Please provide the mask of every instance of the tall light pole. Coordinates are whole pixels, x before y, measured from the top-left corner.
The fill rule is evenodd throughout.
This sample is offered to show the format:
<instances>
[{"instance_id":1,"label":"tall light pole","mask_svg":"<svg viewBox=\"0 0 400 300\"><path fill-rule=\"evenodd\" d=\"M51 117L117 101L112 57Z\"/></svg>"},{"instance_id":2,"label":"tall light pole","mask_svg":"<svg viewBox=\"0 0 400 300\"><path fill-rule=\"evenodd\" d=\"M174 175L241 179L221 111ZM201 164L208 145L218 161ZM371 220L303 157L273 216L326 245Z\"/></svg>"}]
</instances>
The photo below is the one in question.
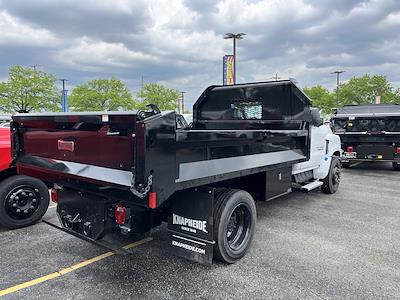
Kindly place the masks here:
<instances>
[{"instance_id":1,"label":"tall light pole","mask_svg":"<svg viewBox=\"0 0 400 300\"><path fill-rule=\"evenodd\" d=\"M226 33L224 37L224 39L233 39L233 56L234 60L233 63L234 65L233 83L236 84L236 77L237 79L236 72L236 40L244 39L243 38L243 36L247 34L244 33Z\"/></svg>"},{"instance_id":2,"label":"tall light pole","mask_svg":"<svg viewBox=\"0 0 400 300\"><path fill-rule=\"evenodd\" d=\"M343 70L338 70L331 73L332 74L336 74L337 80L336 98L336 106L340 105L339 104L339 93L340 81L340 77L339 79L340 74L346 72Z\"/></svg>"}]
</instances>

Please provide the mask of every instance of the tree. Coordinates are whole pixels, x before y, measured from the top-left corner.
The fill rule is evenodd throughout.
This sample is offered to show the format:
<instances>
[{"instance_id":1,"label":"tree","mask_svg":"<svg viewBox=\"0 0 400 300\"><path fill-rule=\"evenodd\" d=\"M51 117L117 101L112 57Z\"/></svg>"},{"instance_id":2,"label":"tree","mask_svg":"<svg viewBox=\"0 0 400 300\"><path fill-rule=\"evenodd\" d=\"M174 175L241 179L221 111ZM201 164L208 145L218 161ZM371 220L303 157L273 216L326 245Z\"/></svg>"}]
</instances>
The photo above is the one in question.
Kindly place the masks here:
<instances>
[{"instance_id":1,"label":"tree","mask_svg":"<svg viewBox=\"0 0 400 300\"><path fill-rule=\"evenodd\" d=\"M177 102L180 95L178 90L168 88L162 85L154 83L150 84L145 84L143 88L138 92L138 97L143 99L141 103L138 106L139 109L143 109L147 104L155 104L162 110L177 110Z\"/></svg>"},{"instance_id":2,"label":"tree","mask_svg":"<svg viewBox=\"0 0 400 300\"><path fill-rule=\"evenodd\" d=\"M124 110L129 110L134 108L136 103L126 85L120 80L114 77L110 79L95 79L83 84L76 86L73 90L70 97L70 106L75 111L101 111Z\"/></svg>"},{"instance_id":3,"label":"tree","mask_svg":"<svg viewBox=\"0 0 400 300\"><path fill-rule=\"evenodd\" d=\"M44 71L35 69L27 68L20 66L14 66L9 69L9 77L7 81L0 83L0 111L8 113L13 113L17 111L55 111L60 107L59 103L61 102L61 93L57 88L55 84L56 78L52 75Z\"/></svg>"},{"instance_id":4,"label":"tree","mask_svg":"<svg viewBox=\"0 0 400 300\"><path fill-rule=\"evenodd\" d=\"M339 96L339 101L341 105L352 104L371 104L375 103L375 96L381 96L381 103L400 103L400 93L399 89L395 90L392 86L387 80L386 76L380 75L374 75L372 76L367 74L361 77L355 77L351 78L348 82L340 85Z\"/></svg>"},{"instance_id":5,"label":"tree","mask_svg":"<svg viewBox=\"0 0 400 300\"><path fill-rule=\"evenodd\" d=\"M312 102L312 106L315 107L319 108L322 110L323 114L330 114L332 110L332 109L336 107L336 99L334 95L326 89L319 85L310 88L306 87L304 88L304 92L311 98Z\"/></svg>"}]
</instances>

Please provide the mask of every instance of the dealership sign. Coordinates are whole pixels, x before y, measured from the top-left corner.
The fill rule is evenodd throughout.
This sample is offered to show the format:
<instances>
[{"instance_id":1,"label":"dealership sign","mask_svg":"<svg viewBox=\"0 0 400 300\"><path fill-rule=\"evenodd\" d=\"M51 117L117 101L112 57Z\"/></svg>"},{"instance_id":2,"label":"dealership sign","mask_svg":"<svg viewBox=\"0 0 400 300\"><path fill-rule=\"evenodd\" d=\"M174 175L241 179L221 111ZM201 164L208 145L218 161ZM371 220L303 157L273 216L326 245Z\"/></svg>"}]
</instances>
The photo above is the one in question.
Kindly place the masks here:
<instances>
[{"instance_id":1,"label":"dealership sign","mask_svg":"<svg viewBox=\"0 0 400 300\"><path fill-rule=\"evenodd\" d=\"M234 83L234 56L232 55L224 55L223 60L223 85L233 85Z\"/></svg>"}]
</instances>

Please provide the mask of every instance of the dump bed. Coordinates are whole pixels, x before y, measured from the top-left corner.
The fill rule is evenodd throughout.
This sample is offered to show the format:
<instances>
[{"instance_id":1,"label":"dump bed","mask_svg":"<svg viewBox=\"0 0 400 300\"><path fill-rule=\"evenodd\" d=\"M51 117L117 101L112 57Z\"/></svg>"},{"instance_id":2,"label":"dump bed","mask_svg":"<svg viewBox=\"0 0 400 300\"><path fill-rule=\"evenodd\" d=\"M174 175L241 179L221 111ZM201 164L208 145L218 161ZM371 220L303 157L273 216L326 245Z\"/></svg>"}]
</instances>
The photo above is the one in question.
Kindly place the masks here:
<instances>
[{"instance_id":1,"label":"dump bed","mask_svg":"<svg viewBox=\"0 0 400 300\"><path fill-rule=\"evenodd\" d=\"M311 116L309 99L291 80L230 86L211 86L204 91L193 107L193 126L185 128L177 126L175 112L160 112L154 108L148 111L80 113L18 114L13 117L13 149L14 161L20 173L38 177L50 184L55 183L112 197L128 199L140 205L149 206L148 191L158 194L155 206L159 206L176 191L248 175L306 160L309 156L309 136Z\"/></svg>"},{"instance_id":2,"label":"dump bed","mask_svg":"<svg viewBox=\"0 0 400 300\"><path fill-rule=\"evenodd\" d=\"M335 133L341 137L342 144L342 148L347 156L352 159L373 160L377 159L384 160L392 160L398 158L397 148L400 146L400 105L394 104L373 104L371 105L350 105L339 108L331 120Z\"/></svg>"},{"instance_id":3,"label":"dump bed","mask_svg":"<svg viewBox=\"0 0 400 300\"><path fill-rule=\"evenodd\" d=\"M135 142L136 111L131 112L108 112L68 113L22 114L13 115L12 129L13 133L13 155L17 158L16 163L21 173L38 177L49 182L59 182L61 177L65 180L84 179L101 184L109 183L130 188L132 169L134 165L134 157L133 153Z\"/></svg>"},{"instance_id":4,"label":"dump bed","mask_svg":"<svg viewBox=\"0 0 400 300\"><path fill-rule=\"evenodd\" d=\"M333 126L337 134L346 134L367 133L371 134L386 133L393 134L400 133L400 105L392 104L382 104L378 105L355 105L345 106L338 109L332 119Z\"/></svg>"}]
</instances>

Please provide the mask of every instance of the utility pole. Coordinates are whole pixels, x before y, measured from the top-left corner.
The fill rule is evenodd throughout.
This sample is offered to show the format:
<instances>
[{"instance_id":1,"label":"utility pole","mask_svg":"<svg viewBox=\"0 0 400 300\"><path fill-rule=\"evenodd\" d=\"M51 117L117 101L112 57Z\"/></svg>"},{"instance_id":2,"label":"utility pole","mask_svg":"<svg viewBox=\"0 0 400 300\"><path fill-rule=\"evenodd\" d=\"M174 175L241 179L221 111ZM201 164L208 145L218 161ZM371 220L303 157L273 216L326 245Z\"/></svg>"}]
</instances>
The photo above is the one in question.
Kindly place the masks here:
<instances>
[{"instance_id":1,"label":"utility pole","mask_svg":"<svg viewBox=\"0 0 400 300\"><path fill-rule=\"evenodd\" d=\"M29 66L32 67L35 72L39 66L40 68L41 66L41 65L36 64Z\"/></svg>"},{"instance_id":2,"label":"utility pole","mask_svg":"<svg viewBox=\"0 0 400 300\"><path fill-rule=\"evenodd\" d=\"M338 70L331 73L332 74L336 74L337 80L336 79L337 83L336 96L336 105L338 108L339 104L339 96L340 80L340 74L346 72L343 70Z\"/></svg>"},{"instance_id":3,"label":"utility pole","mask_svg":"<svg viewBox=\"0 0 400 300\"><path fill-rule=\"evenodd\" d=\"M238 34L232 33L226 33L224 37L224 39L233 39L233 60L234 58L233 65L233 83L236 84L236 77L237 79L236 72L236 40L244 39L243 38L243 36L247 34L243 33L236 33Z\"/></svg>"},{"instance_id":4,"label":"utility pole","mask_svg":"<svg viewBox=\"0 0 400 300\"><path fill-rule=\"evenodd\" d=\"M271 79L275 79L275 81L279 81L277 80L282 78L280 76L279 78L277 73L275 73L275 76L271 77Z\"/></svg>"},{"instance_id":5,"label":"utility pole","mask_svg":"<svg viewBox=\"0 0 400 300\"><path fill-rule=\"evenodd\" d=\"M184 94L187 92L181 91L181 97L182 98L178 99L178 113L183 114L184 112Z\"/></svg>"},{"instance_id":6,"label":"utility pole","mask_svg":"<svg viewBox=\"0 0 400 300\"><path fill-rule=\"evenodd\" d=\"M65 89L65 82L69 80L66 79L65 78L61 79L57 79L62 82L62 112L68 112L68 90Z\"/></svg>"}]
</instances>

